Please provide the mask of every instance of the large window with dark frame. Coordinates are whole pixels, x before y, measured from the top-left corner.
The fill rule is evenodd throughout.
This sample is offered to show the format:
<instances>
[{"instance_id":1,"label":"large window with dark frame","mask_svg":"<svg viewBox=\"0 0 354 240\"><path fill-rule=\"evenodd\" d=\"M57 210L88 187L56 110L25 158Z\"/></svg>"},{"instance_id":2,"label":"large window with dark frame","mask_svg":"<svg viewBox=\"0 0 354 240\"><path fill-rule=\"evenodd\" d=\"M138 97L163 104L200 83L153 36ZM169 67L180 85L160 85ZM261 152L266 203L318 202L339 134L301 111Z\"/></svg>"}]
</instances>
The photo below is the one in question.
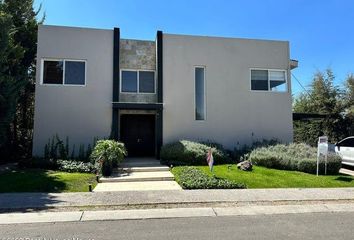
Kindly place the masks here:
<instances>
[{"instance_id":1,"label":"large window with dark frame","mask_svg":"<svg viewBox=\"0 0 354 240\"><path fill-rule=\"evenodd\" d=\"M288 91L286 75L287 70L277 70L257 69L251 69L251 90L256 91L263 91L282 92L286 92Z\"/></svg>"},{"instance_id":2,"label":"large window with dark frame","mask_svg":"<svg viewBox=\"0 0 354 240\"><path fill-rule=\"evenodd\" d=\"M86 62L82 60L71 60L59 59L57 60L43 60L42 84L54 85L85 85L86 79Z\"/></svg>"},{"instance_id":3,"label":"large window with dark frame","mask_svg":"<svg viewBox=\"0 0 354 240\"><path fill-rule=\"evenodd\" d=\"M155 93L155 73L154 71L142 70L122 70L121 73L121 92L124 93Z\"/></svg>"}]
</instances>

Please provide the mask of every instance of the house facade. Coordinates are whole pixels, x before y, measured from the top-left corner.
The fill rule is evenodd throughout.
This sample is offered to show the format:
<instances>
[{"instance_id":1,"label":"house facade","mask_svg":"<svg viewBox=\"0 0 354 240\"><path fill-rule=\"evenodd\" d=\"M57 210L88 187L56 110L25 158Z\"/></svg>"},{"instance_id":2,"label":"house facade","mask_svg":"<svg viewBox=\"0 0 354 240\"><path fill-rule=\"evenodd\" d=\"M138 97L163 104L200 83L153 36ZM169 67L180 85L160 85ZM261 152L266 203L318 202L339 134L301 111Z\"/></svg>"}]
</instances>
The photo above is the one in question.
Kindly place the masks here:
<instances>
[{"instance_id":1,"label":"house facade","mask_svg":"<svg viewBox=\"0 0 354 240\"><path fill-rule=\"evenodd\" d=\"M95 137L102 138L110 136L125 143L130 156L158 156L161 145L181 139L216 141L231 149L258 140L276 138L284 142L291 142L293 137L291 91L291 69L297 66L295 61L290 60L289 41L279 41L210 37L167 34L158 30L155 41L124 39L120 38L120 29L106 30L40 25L38 33L37 66L33 147L33 155L42 157L47 140L57 133L62 139L69 137L71 145L90 144Z\"/></svg>"}]
</instances>

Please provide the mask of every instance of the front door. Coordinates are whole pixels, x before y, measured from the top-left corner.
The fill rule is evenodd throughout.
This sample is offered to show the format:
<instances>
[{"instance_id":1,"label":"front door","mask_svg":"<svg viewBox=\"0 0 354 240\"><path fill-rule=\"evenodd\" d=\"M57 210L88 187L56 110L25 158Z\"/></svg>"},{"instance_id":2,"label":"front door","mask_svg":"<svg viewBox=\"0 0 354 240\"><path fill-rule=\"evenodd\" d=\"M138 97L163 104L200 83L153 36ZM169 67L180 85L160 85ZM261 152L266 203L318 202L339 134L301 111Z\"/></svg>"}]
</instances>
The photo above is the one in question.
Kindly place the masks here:
<instances>
[{"instance_id":1,"label":"front door","mask_svg":"<svg viewBox=\"0 0 354 240\"><path fill-rule=\"evenodd\" d=\"M121 135L120 140L124 143L126 147L128 152L128 156L155 156L155 115L145 114L127 114L125 115L121 115Z\"/></svg>"}]
</instances>

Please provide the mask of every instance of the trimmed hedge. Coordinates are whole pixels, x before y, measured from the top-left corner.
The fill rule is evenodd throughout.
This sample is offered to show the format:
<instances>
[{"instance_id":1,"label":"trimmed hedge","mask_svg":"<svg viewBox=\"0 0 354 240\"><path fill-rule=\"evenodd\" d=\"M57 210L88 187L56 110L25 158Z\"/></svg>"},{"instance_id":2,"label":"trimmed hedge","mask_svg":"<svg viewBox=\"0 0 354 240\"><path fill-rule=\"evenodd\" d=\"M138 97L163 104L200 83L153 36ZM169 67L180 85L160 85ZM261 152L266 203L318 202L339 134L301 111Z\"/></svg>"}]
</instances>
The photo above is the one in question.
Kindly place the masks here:
<instances>
[{"instance_id":1,"label":"trimmed hedge","mask_svg":"<svg viewBox=\"0 0 354 240\"><path fill-rule=\"evenodd\" d=\"M208 176L207 174L200 170L194 167L182 167L181 171L175 171L174 173L176 177L176 181L180 184L183 189L237 189L246 188L246 185L242 183L239 183L225 179L222 179Z\"/></svg>"},{"instance_id":2,"label":"trimmed hedge","mask_svg":"<svg viewBox=\"0 0 354 240\"><path fill-rule=\"evenodd\" d=\"M259 148L252 151L249 156L249 159L256 165L277 169L284 170L292 170L315 174L316 173L317 165L317 149L308 145L304 144L297 144L293 143L288 145L280 144L273 146ZM327 161L327 174L338 174L339 170L341 167L341 158L334 153L329 153ZM325 163L324 158L321 158L319 166L319 173L324 175Z\"/></svg>"},{"instance_id":3,"label":"trimmed hedge","mask_svg":"<svg viewBox=\"0 0 354 240\"><path fill-rule=\"evenodd\" d=\"M162 163L168 165L207 165L206 158L207 153L210 148L214 149L213 150L214 164L219 164L226 163L230 162L231 159L224 149L220 149L221 145L216 145L220 148L215 148L215 143L208 144L208 143L203 144L203 143L194 142L186 140L182 140L177 142L172 143L162 146L160 154L161 160Z\"/></svg>"}]
</instances>

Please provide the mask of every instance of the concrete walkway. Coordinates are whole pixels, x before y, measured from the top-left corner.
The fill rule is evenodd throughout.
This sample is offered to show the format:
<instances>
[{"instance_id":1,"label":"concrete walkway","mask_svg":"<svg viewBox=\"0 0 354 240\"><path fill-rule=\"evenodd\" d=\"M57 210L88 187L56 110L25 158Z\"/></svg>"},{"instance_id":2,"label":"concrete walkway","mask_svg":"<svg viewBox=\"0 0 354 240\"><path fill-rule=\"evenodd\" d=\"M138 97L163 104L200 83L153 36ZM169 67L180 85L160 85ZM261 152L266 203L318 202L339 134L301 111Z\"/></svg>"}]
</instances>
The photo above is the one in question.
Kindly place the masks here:
<instances>
[{"instance_id":1,"label":"concrete walkway","mask_svg":"<svg viewBox=\"0 0 354 240\"><path fill-rule=\"evenodd\" d=\"M289 205L267 206L247 206L227 208L214 207L196 208L184 208L162 209L119 210L103 211L85 211L63 212L50 212L28 213L18 213L0 214L0 224L13 224L55 222L80 222L91 221L114 220L152 219L182 218L199 217L239 216L283 214L319 213L329 213L354 212L354 204L311 204L307 205Z\"/></svg>"},{"instance_id":2,"label":"concrete walkway","mask_svg":"<svg viewBox=\"0 0 354 240\"><path fill-rule=\"evenodd\" d=\"M183 189L174 181L174 176L170 171L169 167L161 165L159 161L155 159L149 158L127 158L118 169L116 169L110 177L100 177L100 183L95 187L94 192L131 191L140 191L163 190L179 190Z\"/></svg>"},{"instance_id":3,"label":"concrete walkway","mask_svg":"<svg viewBox=\"0 0 354 240\"><path fill-rule=\"evenodd\" d=\"M0 194L0 211L4 212L13 211L20 211L25 212L34 209L44 209L93 206L98 207L106 207L115 206L121 208L149 208L149 206L160 206L169 204L181 206L188 204L190 205L222 203L248 204L252 203L255 204L259 203L306 202L337 201L347 201L354 202L354 188L320 188L315 189L246 189L224 190L187 190L183 191L179 190L141 191L109 192L77 193L8 193Z\"/></svg>"},{"instance_id":4,"label":"concrete walkway","mask_svg":"<svg viewBox=\"0 0 354 240\"><path fill-rule=\"evenodd\" d=\"M173 181L141 181L137 182L110 182L100 183L95 187L94 192L120 191L143 191L164 190L180 190L182 189L177 182Z\"/></svg>"}]
</instances>

